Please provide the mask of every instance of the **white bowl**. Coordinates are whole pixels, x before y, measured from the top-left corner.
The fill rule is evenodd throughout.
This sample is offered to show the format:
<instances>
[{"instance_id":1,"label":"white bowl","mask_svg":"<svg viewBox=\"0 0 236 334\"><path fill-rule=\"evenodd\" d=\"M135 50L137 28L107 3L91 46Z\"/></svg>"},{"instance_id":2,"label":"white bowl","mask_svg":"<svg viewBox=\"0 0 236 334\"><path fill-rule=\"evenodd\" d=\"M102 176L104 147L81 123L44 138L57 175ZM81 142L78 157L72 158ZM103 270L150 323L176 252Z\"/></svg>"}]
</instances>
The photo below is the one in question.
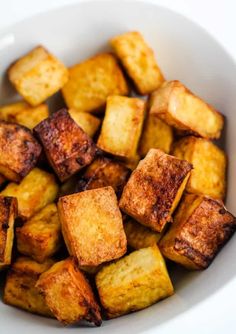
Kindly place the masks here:
<instances>
[{"instance_id":1,"label":"white bowl","mask_svg":"<svg viewBox=\"0 0 236 334\"><path fill-rule=\"evenodd\" d=\"M131 30L138 30L142 32L147 40L154 49L161 68L168 79L179 79L195 92L212 104L226 116L227 122L223 136L223 141L229 157L227 206L230 211L235 214L236 180L236 155L234 151L236 140L236 119L235 115L236 97L235 89L236 85L236 66L232 60L216 41L203 30L187 19L169 10L146 3L125 1L115 2L98 1L78 4L45 13L19 23L0 35L0 50L1 68L0 91L1 103L7 102L16 97L14 91L6 80L5 71L10 63L36 45L41 43L47 47L69 66L100 51L109 49L107 42L114 35ZM174 296L142 311L109 321L104 322L101 328L76 327L63 329L55 320L39 317L5 305L0 302L0 328L9 334L34 333L54 334L61 330L65 333L77 332L82 333L106 334L155 332L163 322L169 322L182 313L194 307L223 287L227 285L231 279L235 278L236 268L236 261L231 259L231 254L236 254L236 242L232 239L223 249L208 269L202 272L190 273L180 269L172 275L176 291Z\"/></svg>"}]
</instances>

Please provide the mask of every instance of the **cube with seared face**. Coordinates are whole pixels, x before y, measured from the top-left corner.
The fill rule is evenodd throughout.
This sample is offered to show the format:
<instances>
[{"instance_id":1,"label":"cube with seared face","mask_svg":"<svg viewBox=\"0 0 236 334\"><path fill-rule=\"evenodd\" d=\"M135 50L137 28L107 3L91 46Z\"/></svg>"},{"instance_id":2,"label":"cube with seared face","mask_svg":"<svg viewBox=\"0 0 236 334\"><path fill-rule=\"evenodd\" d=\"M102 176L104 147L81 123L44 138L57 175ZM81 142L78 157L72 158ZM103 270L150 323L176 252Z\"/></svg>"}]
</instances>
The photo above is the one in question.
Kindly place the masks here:
<instances>
[{"instance_id":1,"label":"cube with seared face","mask_svg":"<svg viewBox=\"0 0 236 334\"><path fill-rule=\"evenodd\" d=\"M86 170L82 177L79 181L77 185L77 190L80 191L88 190L108 186L112 186L118 196L122 191L124 186L131 171L123 164L116 160L111 159L106 157L98 157Z\"/></svg>"},{"instance_id":2,"label":"cube with seared face","mask_svg":"<svg viewBox=\"0 0 236 334\"><path fill-rule=\"evenodd\" d=\"M166 154L162 151L157 149L151 149L143 160L139 164L135 170L134 170L123 191L120 202L120 208L126 213L142 224L147 226L154 230L154 231L161 232L167 222L171 221L171 216L177 205L182 195L192 168L191 164L184 160L182 160Z\"/></svg>"},{"instance_id":3,"label":"cube with seared face","mask_svg":"<svg viewBox=\"0 0 236 334\"><path fill-rule=\"evenodd\" d=\"M175 215L173 224L170 229L161 241L159 245L164 256L190 269L203 269L208 267L218 252L236 230L236 222L235 217L226 210L222 202L208 197L191 194L186 194Z\"/></svg>"},{"instance_id":4,"label":"cube with seared face","mask_svg":"<svg viewBox=\"0 0 236 334\"><path fill-rule=\"evenodd\" d=\"M97 151L96 147L92 140L70 116L66 109L61 109L48 118L44 120L35 127L34 131L44 147L45 152L50 163L61 181L64 181L77 172L83 167L91 163L94 158Z\"/></svg>"},{"instance_id":5,"label":"cube with seared face","mask_svg":"<svg viewBox=\"0 0 236 334\"><path fill-rule=\"evenodd\" d=\"M25 127L15 123L0 121L0 173L7 179L18 183L34 168L40 155L41 151L41 146L38 142L34 137L29 129Z\"/></svg>"},{"instance_id":6,"label":"cube with seared face","mask_svg":"<svg viewBox=\"0 0 236 334\"><path fill-rule=\"evenodd\" d=\"M118 258L125 254L126 250L126 238L123 226L121 213L119 209L116 196L113 188L109 186L101 188L89 190L66 196L60 198L58 204L58 210L62 228L62 231L69 253L77 258L79 265L84 266L96 266L104 262L107 262Z\"/></svg>"}]
</instances>

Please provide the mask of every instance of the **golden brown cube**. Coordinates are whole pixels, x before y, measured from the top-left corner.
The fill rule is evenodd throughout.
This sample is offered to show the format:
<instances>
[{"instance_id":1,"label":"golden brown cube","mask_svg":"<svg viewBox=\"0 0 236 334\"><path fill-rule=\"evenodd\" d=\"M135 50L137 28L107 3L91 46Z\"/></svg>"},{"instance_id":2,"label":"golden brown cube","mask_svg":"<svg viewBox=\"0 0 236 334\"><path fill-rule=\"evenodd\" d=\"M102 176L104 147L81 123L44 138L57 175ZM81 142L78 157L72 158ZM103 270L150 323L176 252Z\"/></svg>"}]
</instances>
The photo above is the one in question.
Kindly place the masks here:
<instances>
[{"instance_id":1,"label":"golden brown cube","mask_svg":"<svg viewBox=\"0 0 236 334\"><path fill-rule=\"evenodd\" d=\"M136 98L117 96L109 96L107 102L105 116L104 120L103 120L101 132L98 141L98 146L105 151L114 155L128 159L136 157L139 139L141 134L145 111L146 102L138 98Z\"/></svg>"},{"instance_id":2,"label":"golden brown cube","mask_svg":"<svg viewBox=\"0 0 236 334\"><path fill-rule=\"evenodd\" d=\"M126 250L126 239L122 221L122 217L118 207L117 199L113 187L107 187L84 191L83 192L62 197L59 199L58 206L59 215L62 227L62 231L69 253L77 258L80 266L96 266L101 263L113 260L118 258L125 254Z\"/></svg>"},{"instance_id":3,"label":"golden brown cube","mask_svg":"<svg viewBox=\"0 0 236 334\"><path fill-rule=\"evenodd\" d=\"M41 152L41 146L33 136L30 130L20 125L3 121L0 121L0 173L10 180L15 182L19 182L33 169L36 164Z\"/></svg>"},{"instance_id":4,"label":"golden brown cube","mask_svg":"<svg viewBox=\"0 0 236 334\"><path fill-rule=\"evenodd\" d=\"M226 185L226 157L224 152L211 142L207 140L190 136L182 139L178 141L175 145L172 154L179 158L187 160L192 164L194 168L192 171L186 187L186 190L191 193L201 194L205 194L215 198L223 199L225 195Z\"/></svg>"},{"instance_id":5,"label":"golden brown cube","mask_svg":"<svg viewBox=\"0 0 236 334\"><path fill-rule=\"evenodd\" d=\"M188 162L166 154L162 151L157 149L151 149L143 160L141 160L138 166L132 173L130 178L124 188L120 202L120 208L126 213L142 224L152 229L157 232L161 232L165 225L172 220L171 215L177 206L185 187L191 171L192 167Z\"/></svg>"},{"instance_id":6,"label":"golden brown cube","mask_svg":"<svg viewBox=\"0 0 236 334\"><path fill-rule=\"evenodd\" d=\"M146 119L144 123L144 126L139 146L139 152L141 156L141 157L145 157L149 150L149 149L154 148L163 150L167 155L170 151L171 146L173 141L173 131L171 127L167 124L157 117L149 114Z\"/></svg>"},{"instance_id":7,"label":"golden brown cube","mask_svg":"<svg viewBox=\"0 0 236 334\"><path fill-rule=\"evenodd\" d=\"M22 101L7 105L5 105L0 107L0 119L5 121L17 123L21 125L25 126L30 129L32 129L41 121L49 116L49 112L48 107L46 104L41 104L36 107L32 107L27 103L25 101Z\"/></svg>"},{"instance_id":8,"label":"golden brown cube","mask_svg":"<svg viewBox=\"0 0 236 334\"><path fill-rule=\"evenodd\" d=\"M28 219L38 211L48 204L53 202L57 196L59 188L57 184L53 175L42 170L38 168L34 168L21 182L20 184L10 183L5 188L0 194L3 196L12 196L17 198L18 202L18 206L19 216L23 219Z\"/></svg>"},{"instance_id":9,"label":"golden brown cube","mask_svg":"<svg viewBox=\"0 0 236 334\"><path fill-rule=\"evenodd\" d=\"M155 115L171 126L175 127L177 130L181 130L188 134L191 134L209 139L219 138L223 127L224 121L223 116L211 106L195 95L181 83L178 81L167 81L159 89L152 94L150 101L150 114Z\"/></svg>"},{"instance_id":10,"label":"golden brown cube","mask_svg":"<svg viewBox=\"0 0 236 334\"><path fill-rule=\"evenodd\" d=\"M143 95L149 94L160 86L164 80L164 78L159 67L158 67L153 51L147 44L142 35L138 32L129 32L122 35L114 37L110 42L116 54L121 61L128 74L133 81L139 93Z\"/></svg>"},{"instance_id":11,"label":"golden brown cube","mask_svg":"<svg viewBox=\"0 0 236 334\"><path fill-rule=\"evenodd\" d=\"M160 247L163 255L168 258L190 269L203 269L208 267L216 255L222 247L228 240L236 230L236 221L234 216L227 211L222 202L205 196L201 196L193 194L186 194L175 215L173 224L170 229L160 242Z\"/></svg>"},{"instance_id":12,"label":"golden brown cube","mask_svg":"<svg viewBox=\"0 0 236 334\"><path fill-rule=\"evenodd\" d=\"M82 176L82 178L78 181L77 190L81 191L99 188L101 187L112 186L118 196L121 193L131 171L124 165L116 160L114 160L104 157L99 157L89 166L88 166L85 172Z\"/></svg>"},{"instance_id":13,"label":"golden brown cube","mask_svg":"<svg viewBox=\"0 0 236 334\"><path fill-rule=\"evenodd\" d=\"M91 288L82 272L78 268L73 258L69 258L55 264L47 271L41 275L36 285L44 296L47 304L51 311L57 319L66 325L76 323L83 319L94 323L95 325L100 326L102 321L100 313L100 309L96 301Z\"/></svg>"},{"instance_id":14,"label":"golden brown cube","mask_svg":"<svg viewBox=\"0 0 236 334\"><path fill-rule=\"evenodd\" d=\"M35 285L39 277L42 273L50 268L54 264L53 260L48 260L41 264L38 263L26 257L19 257L14 263L10 269L8 273L4 290L4 294L3 299L5 303L25 310L30 312L35 313L46 316L51 317L53 316L50 310L47 306L45 302L43 297L36 288Z\"/></svg>"},{"instance_id":15,"label":"golden brown cube","mask_svg":"<svg viewBox=\"0 0 236 334\"><path fill-rule=\"evenodd\" d=\"M45 101L49 97L55 93L64 86L68 79L68 70L56 57L51 54L42 46L38 46L15 62L8 70L9 79L19 93L27 102L33 106L36 106Z\"/></svg>"},{"instance_id":16,"label":"golden brown cube","mask_svg":"<svg viewBox=\"0 0 236 334\"><path fill-rule=\"evenodd\" d=\"M70 115L74 120L91 138L94 136L98 129L101 123L101 120L98 118L90 114L85 112L81 112L74 109L69 109L68 111Z\"/></svg>"},{"instance_id":17,"label":"golden brown cube","mask_svg":"<svg viewBox=\"0 0 236 334\"><path fill-rule=\"evenodd\" d=\"M137 250L138 249L144 248L156 245L159 241L162 236L163 233L161 233L155 232L141 224L137 222L131 218L130 218L125 221L124 226L125 234L126 232L127 243L130 247Z\"/></svg>"},{"instance_id":18,"label":"golden brown cube","mask_svg":"<svg viewBox=\"0 0 236 334\"><path fill-rule=\"evenodd\" d=\"M166 268L165 262L157 246L145 248L136 251L112 264L109 264L102 269L96 276L96 284L102 305L106 311L109 318L113 318L128 313L145 308L160 300L172 295L174 290Z\"/></svg>"},{"instance_id":19,"label":"golden brown cube","mask_svg":"<svg viewBox=\"0 0 236 334\"><path fill-rule=\"evenodd\" d=\"M35 134L36 134L43 146L48 159L51 165L61 181L65 181L83 167L91 163L97 153L97 149L91 138L87 135L71 117L66 109L61 109L37 125L34 129Z\"/></svg>"},{"instance_id":20,"label":"golden brown cube","mask_svg":"<svg viewBox=\"0 0 236 334\"><path fill-rule=\"evenodd\" d=\"M26 221L22 227L18 227L16 231L17 244L17 248L20 253L32 257L36 262L42 263L48 258L52 256L57 252L61 245L60 224L56 204L53 203L46 206L27 221Z\"/></svg>"},{"instance_id":21,"label":"golden brown cube","mask_svg":"<svg viewBox=\"0 0 236 334\"><path fill-rule=\"evenodd\" d=\"M0 196L0 270L5 268L6 266L11 264L11 258L14 236L14 221L17 216L17 202L16 198L10 197L6 197Z\"/></svg>"},{"instance_id":22,"label":"golden brown cube","mask_svg":"<svg viewBox=\"0 0 236 334\"><path fill-rule=\"evenodd\" d=\"M110 95L127 95L129 91L127 83L115 57L109 53L101 53L79 64L75 65L69 69L69 79L66 85L63 87L62 92L67 105L70 108L74 108L81 111L88 112L96 111L105 106L106 98Z\"/></svg>"}]
</instances>

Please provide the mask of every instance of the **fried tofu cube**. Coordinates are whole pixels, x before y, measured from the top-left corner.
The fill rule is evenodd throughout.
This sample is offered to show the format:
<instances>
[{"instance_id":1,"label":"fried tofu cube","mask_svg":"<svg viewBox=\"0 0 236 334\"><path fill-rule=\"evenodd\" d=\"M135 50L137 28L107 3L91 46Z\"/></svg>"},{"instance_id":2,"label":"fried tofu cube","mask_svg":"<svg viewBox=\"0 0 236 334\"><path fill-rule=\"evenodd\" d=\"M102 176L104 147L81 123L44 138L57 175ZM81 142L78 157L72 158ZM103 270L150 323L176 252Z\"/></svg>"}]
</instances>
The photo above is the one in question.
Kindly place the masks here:
<instances>
[{"instance_id":1,"label":"fried tofu cube","mask_svg":"<svg viewBox=\"0 0 236 334\"><path fill-rule=\"evenodd\" d=\"M41 153L41 146L33 136L30 130L20 125L3 121L0 121L0 173L8 179L15 182L19 182L34 168Z\"/></svg>"},{"instance_id":2,"label":"fried tofu cube","mask_svg":"<svg viewBox=\"0 0 236 334\"><path fill-rule=\"evenodd\" d=\"M170 151L171 146L173 141L173 132L172 127L171 127L167 124L157 117L149 114L146 119L144 123L144 126L142 134L139 145L139 152L141 157L145 157L148 152L151 148L161 149L163 151L168 154Z\"/></svg>"},{"instance_id":3,"label":"fried tofu cube","mask_svg":"<svg viewBox=\"0 0 236 334\"><path fill-rule=\"evenodd\" d=\"M44 296L46 303L56 318L61 322L66 325L72 324L78 322L83 319L92 322L97 326L100 326L102 321L100 313L100 309L96 301L92 290L84 275L78 268L73 258L69 258L55 264L47 271L42 274L37 283L36 286Z\"/></svg>"},{"instance_id":4,"label":"fried tofu cube","mask_svg":"<svg viewBox=\"0 0 236 334\"><path fill-rule=\"evenodd\" d=\"M60 224L56 204L53 203L46 206L27 221L25 222L23 226L16 229L17 247L18 251L22 254L32 257L36 262L42 263L48 258L52 256L57 252L60 247L61 236L60 233Z\"/></svg>"},{"instance_id":5,"label":"fried tofu cube","mask_svg":"<svg viewBox=\"0 0 236 334\"><path fill-rule=\"evenodd\" d=\"M127 72L129 76L133 81L137 89L140 94L145 95L150 93L155 90L161 85L164 80L162 73L155 59L155 56L152 49L148 46L142 35L138 32L129 32L122 35L117 36L111 39L110 43L113 48L115 53L122 63Z\"/></svg>"},{"instance_id":6,"label":"fried tofu cube","mask_svg":"<svg viewBox=\"0 0 236 334\"><path fill-rule=\"evenodd\" d=\"M4 294L3 299L5 303L25 310L34 313L46 316L51 317L53 316L50 310L47 306L42 295L40 294L35 285L40 275L47 270L53 265L54 261L50 259L46 260L44 263L40 264L27 257L19 257L14 263L10 269L7 276L6 283L4 289Z\"/></svg>"},{"instance_id":7,"label":"fried tofu cube","mask_svg":"<svg viewBox=\"0 0 236 334\"><path fill-rule=\"evenodd\" d=\"M109 186L101 188L89 190L59 198L58 207L59 215L61 223L63 236L70 254L76 257L80 266L96 266L104 262L119 258L126 253L126 245L127 245L125 233L123 227L122 217L118 205L116 196L113 188Z\"/></svg>"},{"instance_id":8,"label":"fried tofu cube","mask_svg":"<svg viewBox=\"0 0 236 334\"><path fill-rule=\"evenodd\" d=\"M161 238L163 233L161 233L155 232L141 224L137 222L131 218L129 218L129 219L125 221L124 226L125 234L126 232L127 243L130 247L137 250L139 249L148 247L153 246L157 244Z\"/></svg>"},{"instance_id":9,"label":"fried tofu cube","mask_svg":"<svg viewBox=\"0 0 236 334\"><path fill-rule=\"evenodd\" d=\"M38 46L28 53L19 59L9 68L8 73L9 79L21 96L32 106L36 106L45 101L49 97L55 93L64 86L68 79L68 70L57 58L50 53L42 46Z\"/></svg>"},{"instance_id":10,"label":"fried tofu cube","mask_svg":"<svg viewBox=\"0 0 236 334\"><path fill-rule=\"evenodd\" d=\"M141 160L138 166L133 172L124 188L120 201L120 208L126 213L142 224L157 232L161 232L166 224L172 220L172 214L178 204L187 183L192 167L188 162L166 154L162 151L157 149L151 149L143 160Z\"/></svg>"},{"instance_id":11,"label":"fried tofu cube","mask_svg":"<svg viewBox=\"0 0 236 334\"><path fill-rule=\"evenodd\" d=\"M82 176L82 178L78 181L77 190L81 191L99 188L108 186L112 186L118 196L121 193L131 171L124 165L118 161L114 160L104 157L99 157L89 166L88 166L85 172Z\"/></svg>"},{"instance_id":12,"label":"fried tofu cube","mask_svg":"<svg viewBox=\"0 0 236 334\"><path fill-rule=\"evenodd\" d=\"M129 89L124 76L115 57L109 53L102 53L88 59L81 63L75 65L69 69L69 79L66 85L61 89L66 103L69 108L74 108L81 111L88 112L96 111L105 106L106 100L109 95L128 95Z\"/></svg>"},{"instance_id":13,"label":"fried tofu cube","mask_svg":"<svg viewBox=\"0 0 236 334\"><path fill-rule=\"evenodd\" d=\"M155 115L171 126L175 127L178 130L184 131L187 134L191 134L209 139L216 139L220 137L224 122L223 116L211 106L195 95L179 81L167 81L157 90L151 95L150 104L150 114Z\"/></svg>"},{"instance_id":14,"label":"fried tofu cube","mask_svg":"<svg viewBox=\"0 0 236 334\"><path fill-rule=\"evenodd\" d=\"M157 246L153 246L135 251L114 263L106 265L96 276L96 283L101 303L106 311L109 318L113 318L138 310L145 308L160 300L172 295L174 291L173 287L166 268L165 262Z\"/></svg>"},{"instance_id":15,"label":"fried tofu cube","mask_svg":"<svg viewBox=\"0 0 236 334\"><path fill-rule=\"evenodd\" d=\"M34 133L36 134L43 146L49 162L61 181L65 181L66 180L82 168L91 163L97 153L97 149L91 138L87 135L71 117L66 109L61 109L37 125L34 129Z\"/></svg>"},{"instance_id":16,"label":"fried tofu cube","mask_svg":"<svg viewBox=\"0 0 236 334\"><path fill-rule=\"evenodd\" d=\"M48 204L53 202L56 198L59 190L59 188L55 180L55 176L51 174L38 168L34 168L21 182L20 184L9 183L3 191L1 191L0 195L5 196L9 196L16 197L18 201L18 206L19 216L24 220L28 219L32 216L38 211Z\"/></svg>"},{"instance_id":17,"label":"fried tofu cube","mask_svg":"<svg viewBox=\"0 0 236 334\"><path fill-rule=\"evenodd\" d=\"M234 216L228 212L221 201L213 199L209 197L192 194L186 194L177 211L174 218L174 222L170 229L160 242L160 249L165 257L182 265L189 269L204 269L208 267L219 251L222 247L229 239L236 230L236 221Z\"/></svg>"},{"instance_id":18,"label":"fried tofu cube","mask_svg":"<svg viewBox=\"0 0 236 334\"><path fill-rule=\"evenodd\" d=\"M46 104L41 104L36 107L32 107L27 103L25 101L22 101L7 105L5 105L0 107L0 119L5 121L17 123L21 125L25 126L30 129L32 129L41 121L49 116L49 112L48 107Z\"/></svg>"},{"instance_id":19,"label":"fried tofu cube","mask_svg":"<svg viewBox=\"0 0 236 334\"><path fill-rule=\"evenodd\" d=\"M6 197L0 196L0 270L11 264L11 258L14 236L14 223L15 219L17 216L17 202L16 198L10 197Z\"/></svg>"},{"instance_id":20,"label":"fried tofu cube","mask_svg":"<svg viewBox=\"0 0 236 334\"><path fill-rule=\"evenodd\" d=\"M192 164L194 168L192 171L186 187L186 190L191 193L201 194L205 194L215 198L223 199L225 195L226 185L226 165L227 161L225 153L215 145L211 142L205 139L191 136L180 139L175 145L172 154L180 159L184 159L188 161Z\"/></svg>"},{"instance_id":21,"label":"fried tofu cube","mask_svg":"<svg viewBox=\"0 0 236 334\"><path fill-rule=\"evenodd\" d=\"M98 118L90 114L85 112L81 112L74 109L69 109L68 111L70 115L77 124L92 138L95 134L100 126L101 122L102 121Z\"/></svg>"},{"instance_id":22,"label":"fried tofu cube","mask_svg":"<svg viewBox=\"0 0 236 334\"><path fill-rule=\"evenodd\" d=\"M139 139L141 135L142 128L145 112L146 103L142 99L136 98L117 96L111 96L107 98L105 117L103 121L100 135L97 144L103 150L116 156L126 158L133 158L136 156Z\"/></svg>"}]
</instances>

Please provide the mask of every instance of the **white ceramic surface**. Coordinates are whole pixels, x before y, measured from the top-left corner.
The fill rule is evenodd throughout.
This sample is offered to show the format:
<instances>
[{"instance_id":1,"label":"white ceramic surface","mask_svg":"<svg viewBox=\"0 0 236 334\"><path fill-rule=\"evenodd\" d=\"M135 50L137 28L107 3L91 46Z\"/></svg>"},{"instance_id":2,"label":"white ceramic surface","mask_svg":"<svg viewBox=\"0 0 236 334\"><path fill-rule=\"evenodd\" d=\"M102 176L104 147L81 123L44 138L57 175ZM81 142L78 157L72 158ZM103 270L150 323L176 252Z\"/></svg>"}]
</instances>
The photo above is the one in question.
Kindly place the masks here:
<instances>
[{"instance_id":1,"label":"white ceramic surface","mask_svg":"<svg viewBox=\"0 0 236 334\"><path fill-rule=\"evenodd\" d=\"M1 104L15 98L14 91L8 83L4 75L7 65L39 43L47 47L68 65L73 64L95 53L109 49L106 42L110 37L128 30L140 30L154 49L160 66L168 79L178 79L182 81L195 92L204 98L222 112L228 118L223 140L225 146L230 157L230 163L228 171L228 183L227 206L236 215L235 203L236 189L235 175L236 167L236 156L234 152L234 146L236 142L236 120L234 116L236 101L235 89L236 85L236 67L233 61L217 43L203 30L183 17L166 9L146 3L120 2L104 2L96 1L74 5L40 15L19 23L0 35L0 51L1 67L0 92ZM87 327L62 329L56 321L32 315L0 303L0 333L5 332L10 334L47 333L53 334L58 332L99 333L156 333L163 323L167 323L191 309L197 306L235 278L236 268L236 261L231 258L236 251L236 242L233 238L226 246L213 263L206 271L195 273L188 273L183 270L173 271L172 276L176 290L174 296L147 309L124 317L105 322L101 328L93 329Z\"/></svg>"}]
</instances>

